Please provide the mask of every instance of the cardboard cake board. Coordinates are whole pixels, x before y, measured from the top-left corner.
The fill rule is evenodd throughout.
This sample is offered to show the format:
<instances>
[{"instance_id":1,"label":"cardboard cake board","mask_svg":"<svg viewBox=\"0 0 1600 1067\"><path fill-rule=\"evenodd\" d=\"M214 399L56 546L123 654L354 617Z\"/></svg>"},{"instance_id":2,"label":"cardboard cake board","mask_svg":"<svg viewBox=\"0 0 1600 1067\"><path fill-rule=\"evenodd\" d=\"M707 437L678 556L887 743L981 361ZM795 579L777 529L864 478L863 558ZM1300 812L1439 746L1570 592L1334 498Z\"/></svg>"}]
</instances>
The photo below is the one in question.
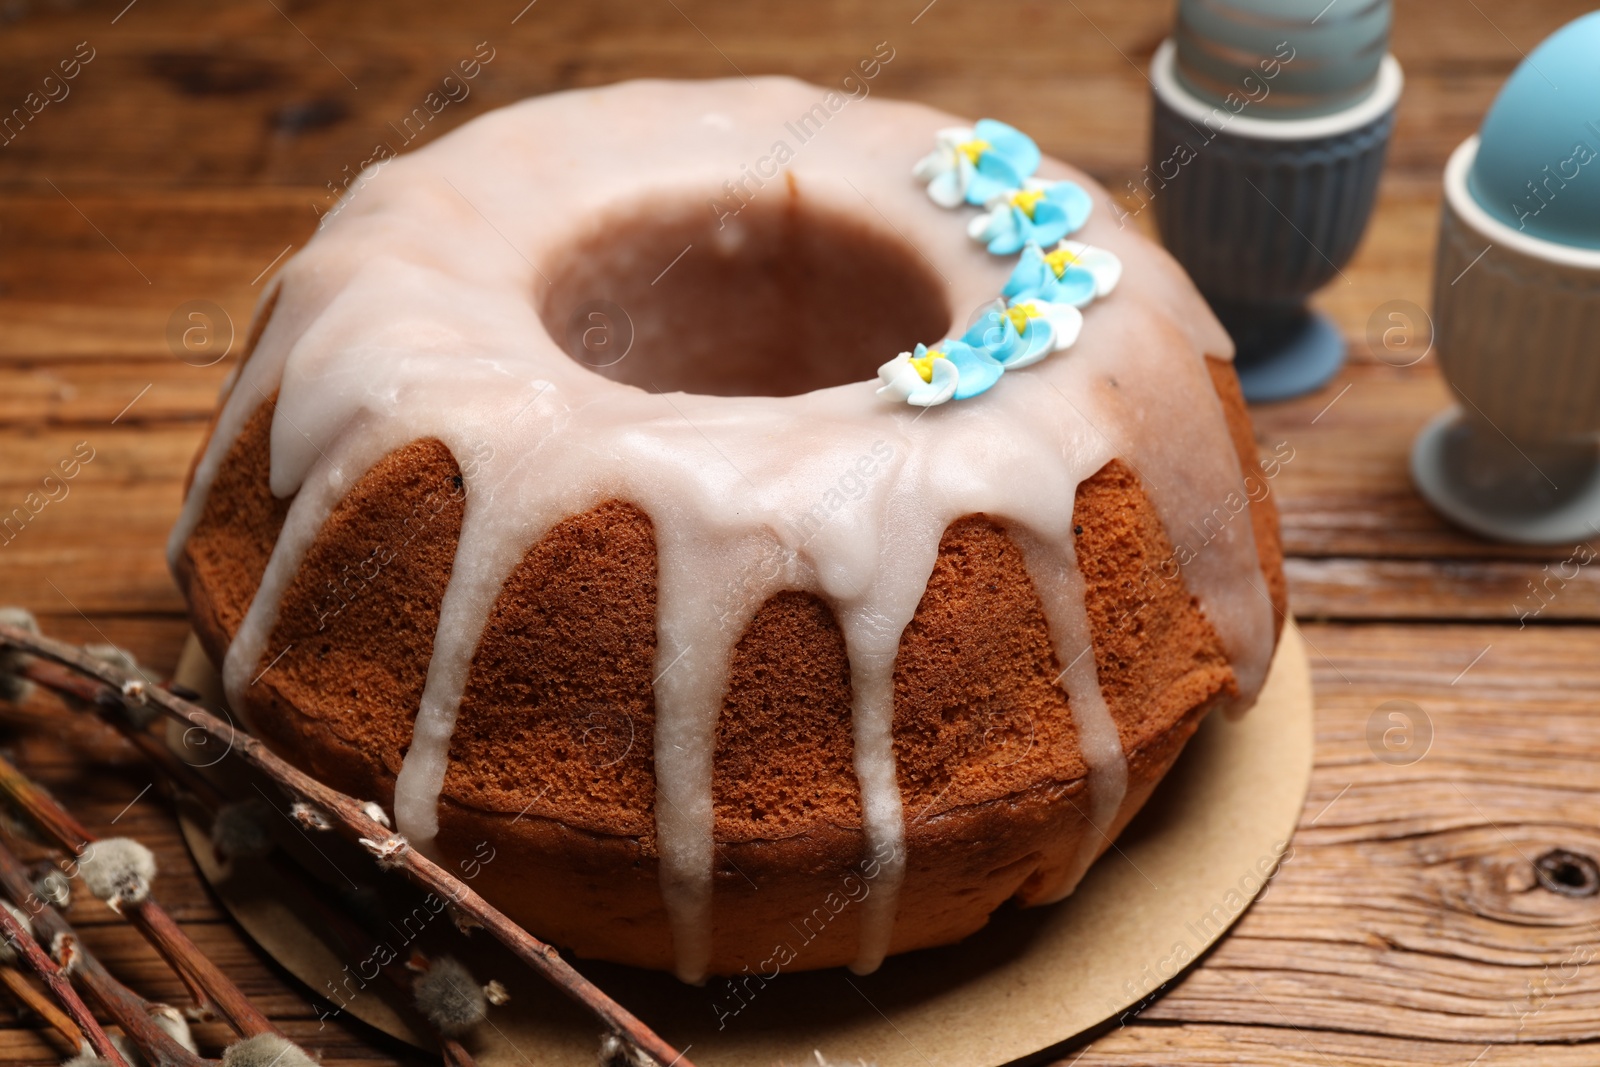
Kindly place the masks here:
<instances>
[{"instance_id":1,"label":"cardboard cake board","mask_svg":"<svg viewBox=\"0 0 1600 1067\"><path fill-rule=\"evenodd\" d=\"M1001 908L987 927L959 944L892 957L876 974L860 977L842 969L710 982L690 987L665 974L591 961L574 961L589 977L703 1067L815 1064L814 1049L838 1066L863 1060L881 1067L994 1067L1060 1044L1134 1007L1203 954L1259 894L1285 855L1309 786L1313 741L1312 691L1304 644L1292 622L1286 627L1260 702L1244 717L1208 716L1154 796L1072 895L1060 904L1032 909ZM182 826L198 866L235 919L263 949L326 1001L325 1015L350 1014L397 1038L426 1047L403 996L375 973L372 959L342 959L319 933L310 909L296 904L296 889L254 860L220 864L209 843L203 814L185 812ZM407 920L382 945L403 960L413 938L431 953L447 951L461 959L480 980L499 979L512 994L467 1041L482 1067L593 1066L601 1027L481 932L463 939L447 917L405 901ZM379 879L366 856L330 834L318 834L301 860L321 866L331 882ZM218 693L215 674L191 636L177 679L211 697ZM385 895L413 892L400 878L388 875L382 882ZM226 785L254 793L237 767Z\"/></svg>"}]
</instances>

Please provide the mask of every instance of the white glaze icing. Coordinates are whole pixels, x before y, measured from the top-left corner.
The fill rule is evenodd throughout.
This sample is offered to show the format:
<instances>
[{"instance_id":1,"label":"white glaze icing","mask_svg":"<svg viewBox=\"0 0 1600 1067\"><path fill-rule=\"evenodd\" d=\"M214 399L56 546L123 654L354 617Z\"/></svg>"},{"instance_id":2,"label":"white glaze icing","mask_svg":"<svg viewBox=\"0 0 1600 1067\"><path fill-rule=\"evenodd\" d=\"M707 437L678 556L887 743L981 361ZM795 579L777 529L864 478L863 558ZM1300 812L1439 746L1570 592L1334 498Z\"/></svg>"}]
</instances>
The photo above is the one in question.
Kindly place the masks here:
<instances>
[{"instance_id":1,"label":"white glaze icing","mask_svg":"<svg viewBox=\"0 0 1600 1067\"><path fill-rule=\"evenodd\" d=\"M648 194L705 202L792 132L784 125L824 100L824 90L786 79L697 83L642 82L544 97L488 114L376 173L280 272L276 311L226 401L168 549L174 560L194 527L223 455L264 398L278 391L271 436L271 491L295 498L261 585L225 662L225 684L234 703L278 650L268 647L281 593L341 493L386 452L431 434L460 456L489 457L468 469L465 514L413 738L396 786L397 827L420 849L432 846L456 711L475 648L503 580L555 523L610 499L628 500L651 517L658 549L655 755L657 848L680 977L703 978L710 951L713 846L712 745L732 648L763 601L781 589L813 590L830 604L845 638L852 676L855 754L867 847L894 849L863 908L857 970L875 969L891 944L904 861L904 828L891 739L893 658L934 566L942 533L955 518L982 511L1013 530L1042 599L1089 772L1086 816L1107 832L1124 794L1127 765L1098 685L1071 530L1076 486L1115 456L1133 465L1174 541L1197 543L1188 532L1244 490L1235 452L1201 357L1230 354L1232 345L1177 266L1150 242L1116 227L1104 191L1080 173L1046 158L1040 176L1080 181L1097 205L1079 238L1117 253L1126 268L1122 287L1088 310L1075 348L1010 375L981 397L924 413L875 397L870 365L855 383L782 399L649 393L604 379L566 356L541 324L542 259ZM969 311L995 299L1015 260L988 254L967 239L964 212L937 208L908 171L952 118L921 106L874 99L847 102L786 166L796 191L813 204L911 242L938 270L956 333ZM1265 679L1273 627L1247 514L1222 523L1182 572L1221 637L1248 705ZM863 496L806 539L795 524L858 458L886 441L894 456ZM1050 895L1066 896L1104 841L1090 832L1075 870ZM630 359L648 359L652 338L640 336ZM718 240L739 241L736 218ZM786 196L780 181L755 195Z\"/></svg>"},{"instance_id":2,"label":"white glaze icing","mask_svg":"<svg viewBox=\"0 0 1600 1067\"><path fill-rule=\"evenodd\" d=\"M1118 730L1099 685L1093 647L1093 633L1085 606L1084 581L1076 563L1075 547L1070 531L1058 539L1044 539L1025 531L1014 537L1027 559L1027 568L1039 592L1061 673L1058 683L1066 690L1087 771L1086 793L1087 809L1081 811L1090 826L1065 877L1041 896L1041 901L1052 902L1068 896L1109 839L1112 825L1125 796L1128 769Z\"/></svg>"}]
</instances>

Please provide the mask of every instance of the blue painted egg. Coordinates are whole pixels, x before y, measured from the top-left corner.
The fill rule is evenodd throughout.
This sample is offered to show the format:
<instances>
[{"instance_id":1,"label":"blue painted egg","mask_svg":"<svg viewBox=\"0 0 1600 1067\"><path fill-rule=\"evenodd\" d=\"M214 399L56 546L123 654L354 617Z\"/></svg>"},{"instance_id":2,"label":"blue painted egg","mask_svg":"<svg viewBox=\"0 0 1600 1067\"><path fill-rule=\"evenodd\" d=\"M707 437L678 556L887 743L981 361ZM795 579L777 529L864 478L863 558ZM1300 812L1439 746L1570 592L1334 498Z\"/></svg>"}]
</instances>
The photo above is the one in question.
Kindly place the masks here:
<instances>
[{"instance_id":1,"label":"blue painted egg","mask_svg":"<svg viewBox=\"0 0 1600 1067\"><path fill-rule=\"evenodd\" d=\"M1482 125L1480 146L1467 185L1476 201L1498 219L1530 235L1567 245L1600 249L1600 12L1593 12L1572 21L1543 41L1513 72L1491 106Z\"/></svg>"},{"instance_id":2,"label":"blue painted egg","mask_svg":"<svg viewBox=\"0 0 1600 1067\"><path fill-rule=\"evenodd\" d=\"M1214 105L1236 107L1238 100L1248 101L1248 112L1266 118L1298 118L1329 114L1355 104L1372 92L1388 43L1393 11L1389 0L1180 0L1175 37L1179 81L1191 92Z\"/></svg>"}]
</instances>

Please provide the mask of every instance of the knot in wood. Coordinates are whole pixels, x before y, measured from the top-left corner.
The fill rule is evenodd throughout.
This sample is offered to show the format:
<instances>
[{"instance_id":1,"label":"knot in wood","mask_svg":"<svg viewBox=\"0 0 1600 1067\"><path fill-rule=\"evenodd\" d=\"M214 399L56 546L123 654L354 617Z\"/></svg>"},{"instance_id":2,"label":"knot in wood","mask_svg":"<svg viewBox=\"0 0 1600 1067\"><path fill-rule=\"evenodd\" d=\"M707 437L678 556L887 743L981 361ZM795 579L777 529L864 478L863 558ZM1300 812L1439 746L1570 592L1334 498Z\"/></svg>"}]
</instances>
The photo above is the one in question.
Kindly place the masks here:
<instances>
[{"instance_id":1,"label":"knot in wood","mask_svg":"<svg viewBox=\"0 0 1600 1067\"><path fill-rule=\"evenodd\" d=\"M1534 861L1535 873L1541 887L1549 891L1572 897L1589 897L1600 893L1600 867L1592 857L1564 849L1554 849L1547 852Z\"/></svg>"}]
</instances>

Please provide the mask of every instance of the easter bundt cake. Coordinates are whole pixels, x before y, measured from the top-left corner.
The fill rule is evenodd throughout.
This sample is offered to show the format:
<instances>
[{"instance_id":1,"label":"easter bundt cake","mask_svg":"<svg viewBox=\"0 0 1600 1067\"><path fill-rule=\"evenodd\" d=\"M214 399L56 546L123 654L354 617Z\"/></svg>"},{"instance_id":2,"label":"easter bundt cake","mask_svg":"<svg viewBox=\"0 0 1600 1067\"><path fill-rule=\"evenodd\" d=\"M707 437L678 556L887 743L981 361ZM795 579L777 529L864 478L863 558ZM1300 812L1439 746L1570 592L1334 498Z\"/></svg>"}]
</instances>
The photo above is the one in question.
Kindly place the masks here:
<instances>
[{"instance_id":1,"label":"easter bundt cake","mask_svg":"<svg viewBox=\"0 0 1600 1067\"><path fill-rule=\"evenodd\" d=\"M541 937L582 955L674 971L691 982L709 974L876 965L887 955L967 937L1001 904L1061 900L1145 801L1209 709L1253 703L1271 660L1285 601L1276 518L1221 328L1173 260L1115 219L1104 191L998 120L966 124L923 106L869 98L867 65L838 91L784 79L635 83L549 95L484 115L414 153L373 164L271 280L194 472L169 551L202 645L221 669L230 704L275 751L342 790L392 807L399 831Z\"/></svg>"}]
</instances>

